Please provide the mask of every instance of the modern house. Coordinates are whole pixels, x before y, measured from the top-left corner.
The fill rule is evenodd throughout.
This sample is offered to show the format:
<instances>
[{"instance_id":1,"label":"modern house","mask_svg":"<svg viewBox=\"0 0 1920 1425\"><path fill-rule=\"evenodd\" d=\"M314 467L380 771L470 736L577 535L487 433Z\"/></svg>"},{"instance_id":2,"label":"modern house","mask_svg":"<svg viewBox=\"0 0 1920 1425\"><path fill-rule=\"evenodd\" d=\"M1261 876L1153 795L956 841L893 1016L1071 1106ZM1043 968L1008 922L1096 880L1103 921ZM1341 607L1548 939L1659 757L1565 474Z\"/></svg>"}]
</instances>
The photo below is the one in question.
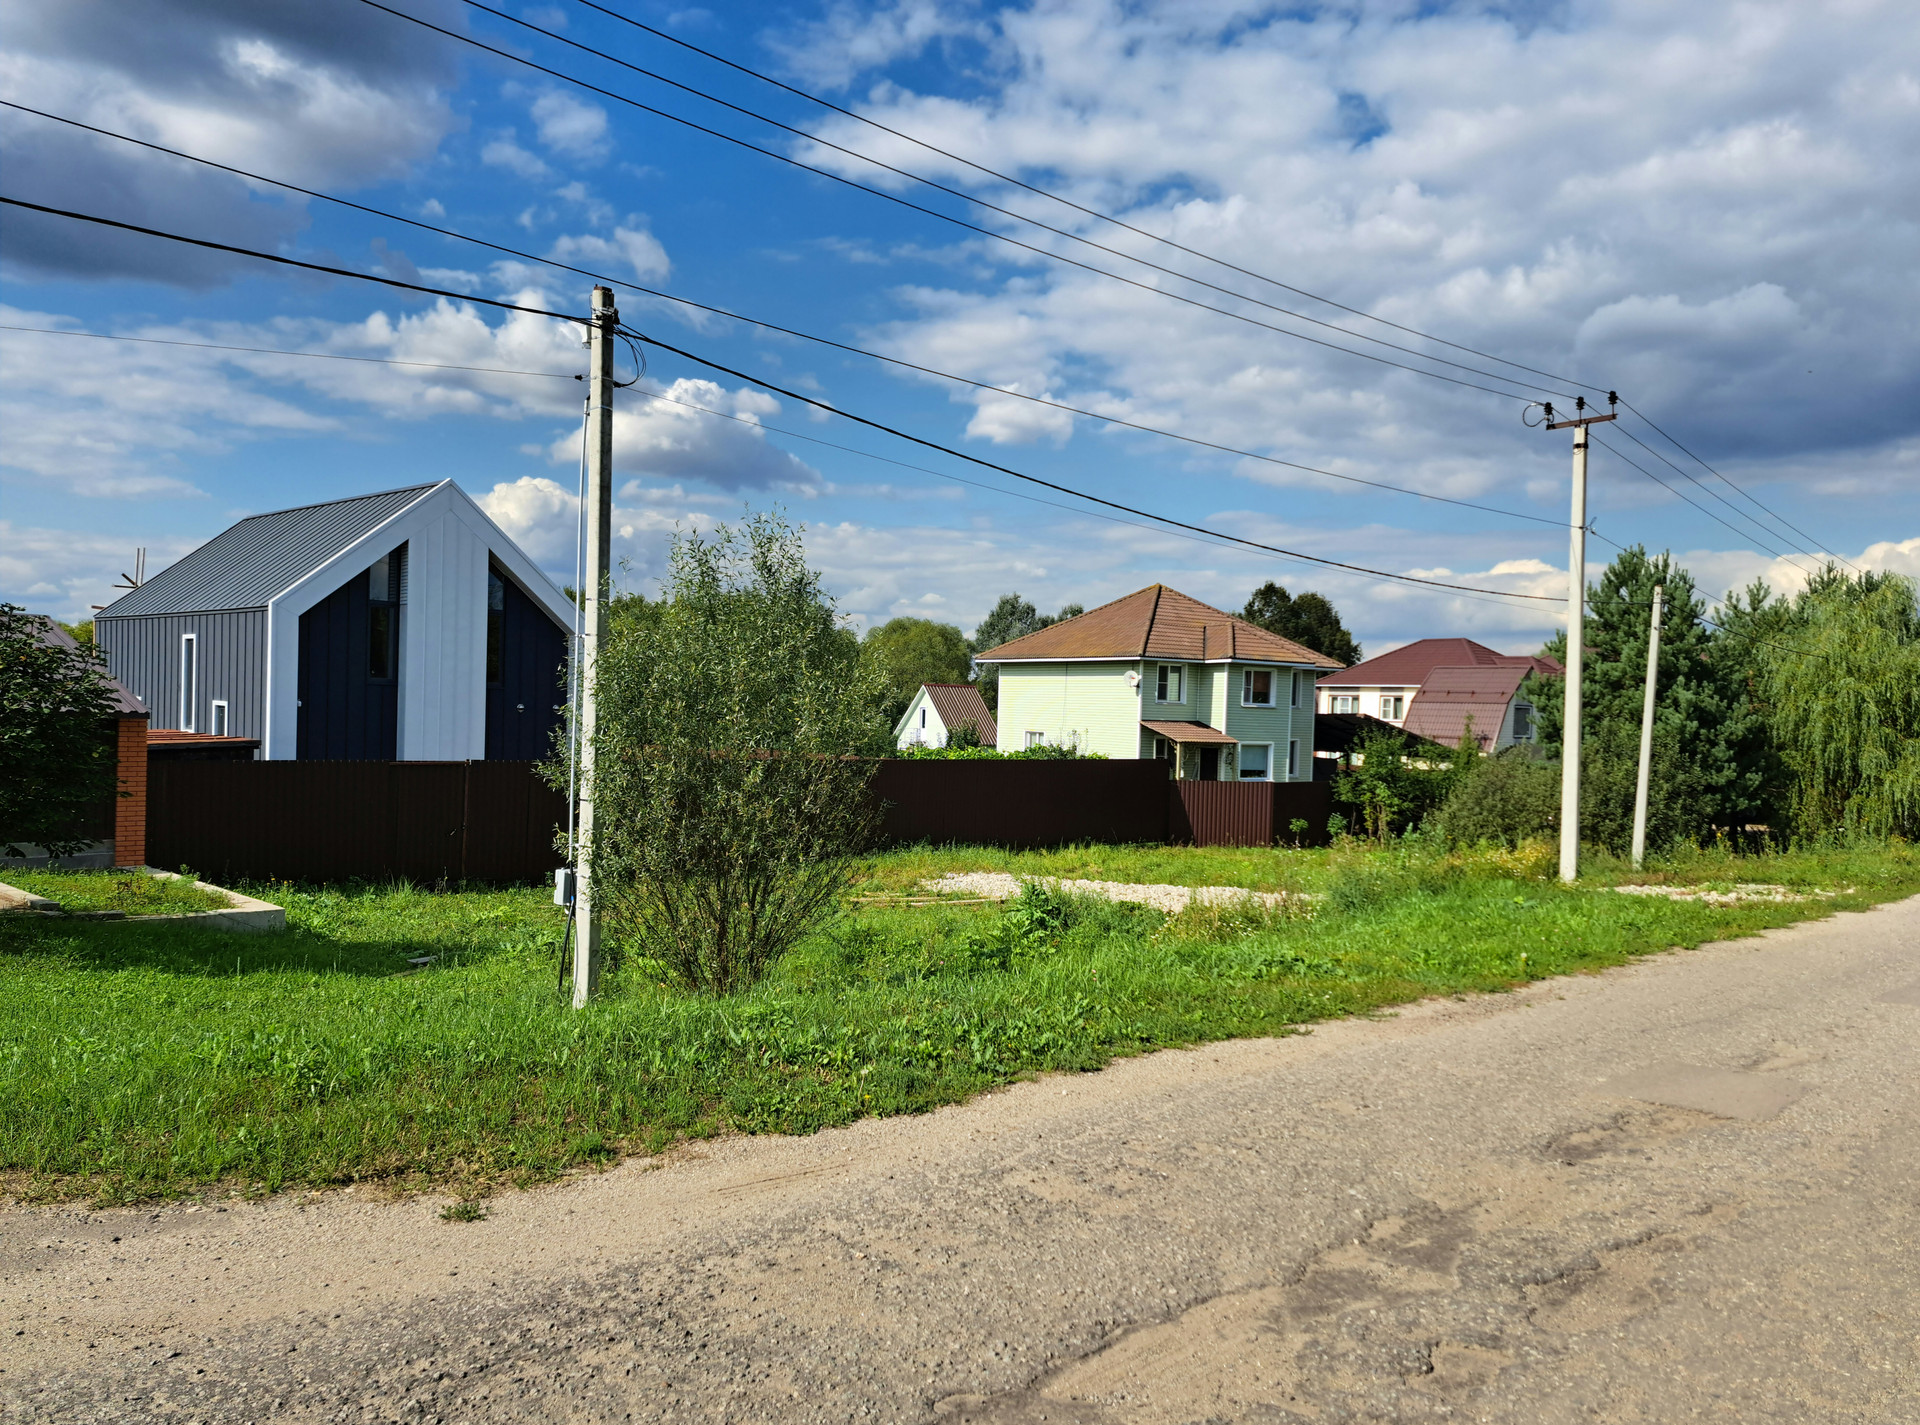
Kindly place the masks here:
<instances>
[{"instance_id":1,"label":"modern house","mask_svg":"<svg viewBox=\"0 0 1920 1425\"><path fill-rule=\"evenodd\" d=\"M897 747L903 750L914 746L945 747L950 734L969 724L974 726L981 746L996 747L998 734L996 722L978 688L970 683L930 683L921 685L893 730Z\"/></svg>"},{"instance_id":2,"label":"modern house","mask_svg":"<svg viewBox=\"0 0 1920 1425\"><path fill-rule=\"evenodd\" d=\"M1311 781L1315 679L1338 662L1162 585L1158 584L979 654L975 661L999 666L998 747L1004 751L1046 743L1067 744L1115 759L1161 758L1181 779Z\"/></svg>"},{"instance_id":3,"label":"modern house","mask_svg":"<svg viewBox=\"0 0 1920 1425\"><path fill-rule=\"evenodd\" d=\"M114 676L145 702L154 730L256 740L264 759L476 760L541 758L565 708L562 681L572 609L565 596L462 490L445 481L254 516L241 521L98 612L95 635Z\"/></svg>"},{"instance_id":4,"label":"modern house","mask_svg":"<svg viewBox=\"0 0 1920 1425\"><path fill-rule=\"evenodd\" d=\"M1554 660L1528 655L1506 655L1466 638L1426 638L1319 679L1319 710L1326 714L1363 714L1450 747L1458 747L1469 717L1482 750L1493 751L1534 739L1534 707L1520 695L1520 684L1533 673L1558 674L1563 670Z\"/></svg>"}]
</instances>

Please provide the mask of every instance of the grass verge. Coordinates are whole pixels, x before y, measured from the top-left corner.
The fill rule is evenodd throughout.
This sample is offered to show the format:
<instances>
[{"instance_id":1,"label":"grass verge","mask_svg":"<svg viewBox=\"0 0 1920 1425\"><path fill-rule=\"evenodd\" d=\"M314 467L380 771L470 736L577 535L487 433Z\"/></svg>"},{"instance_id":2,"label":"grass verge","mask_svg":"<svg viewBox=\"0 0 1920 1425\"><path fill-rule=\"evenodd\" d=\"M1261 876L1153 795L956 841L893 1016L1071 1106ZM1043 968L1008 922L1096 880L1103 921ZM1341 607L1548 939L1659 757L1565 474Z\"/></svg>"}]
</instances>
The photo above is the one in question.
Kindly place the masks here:
<instances>
[{"instance_id":1,"label":"grass verge","mask_svg":"<svg viewBox=\"0 0 1920 1425\"><path fill-rule=\"evenodd\" d=\"M42 870L10 869L0 872L0 882L54 901L68 912L121 911L128 915L180 914L227 908L229 902L221 895L199 889L190 880L161 878L135 871L113 870Z\"/></svg>"},{"instance_id":2,"label":"grass verge","mask_svg":"<svg viewBox=\"0 0 1920 1425\"><path fill-rule=\"evenodd\" d=\"M1744 858L1696 853L1637 878L1603 861L1588 885L1569 890L1541 876L1547 852L1444 854L1414 845L1385 851L1259 852L1102 848L1043 854L911 850L875 859L863 884L904 888L942 868L1316 890L1311 912L1285 915L1199 908L1175 917L1106 901L1041 896L1007 905L850 910L753 991L718 1001L672 991L645 961L627 965L588 1012L570 1012L555 990L560 921L545 889L425 891L409 887L243 887L288 908L287 934L244 938L181 925L0 920L0 1166L20 1195L130 1200L225 1187L254 1192L375 1180L406 1188L448 1183L467 1196L723 1131L807 1131L869 1115L922 1111L1038 1071L1097 1069L1117 1056L1229 1037L1262 1035L1437 993L1499 990L1536 977L1618 964L1640 954L1734 936L1920 891L1920 860L1905 848ZM1612 894L1611 882L1664 879L1687 884L1767 883L1845 891L1829 900L1718 905Z\"/></svg>"}]
</instances>

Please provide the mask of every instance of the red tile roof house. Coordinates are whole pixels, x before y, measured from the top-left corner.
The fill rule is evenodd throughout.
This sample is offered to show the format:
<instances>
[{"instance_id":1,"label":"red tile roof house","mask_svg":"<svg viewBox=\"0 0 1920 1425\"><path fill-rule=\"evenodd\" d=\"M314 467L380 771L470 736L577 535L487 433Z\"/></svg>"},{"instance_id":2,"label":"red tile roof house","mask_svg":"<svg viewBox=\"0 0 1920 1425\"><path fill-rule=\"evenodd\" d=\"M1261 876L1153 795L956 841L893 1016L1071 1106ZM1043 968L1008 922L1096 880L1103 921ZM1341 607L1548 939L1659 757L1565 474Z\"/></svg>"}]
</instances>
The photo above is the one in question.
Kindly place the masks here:
<instances>
[{"instance_id":1,"label":"red tile roof house","mask_svg":"<svg viewBox=\"0 0 1920 1425\"><path fill-rule=\"evenodd\" d=\"M946 746L949 735L970 722L976 729L981 746L990 748L996 746L998 734L996 722L977 686L969 683L928 683L922 685L895 726L894 735L897 747L903 750L917 746L940 748Z\"/></svg>"},{"instance_id":2,"label":"red tile roof house","mask_svg":"<svg viewBox=\"0 0 1920 1425\"><path fill-rule=\"evenodd\" d=\"M1521 682L1533 672L1559 674L1563 668L1553 660L1529 655L1505 655L1467 638L1432 638L1417 641L1318 680L1319 712L1365 714L1451 747L1459 746L1469 717L1480 749L1491 752L1535 739L1534 708L1520 693Z\"/></svg>"}]
</instances>

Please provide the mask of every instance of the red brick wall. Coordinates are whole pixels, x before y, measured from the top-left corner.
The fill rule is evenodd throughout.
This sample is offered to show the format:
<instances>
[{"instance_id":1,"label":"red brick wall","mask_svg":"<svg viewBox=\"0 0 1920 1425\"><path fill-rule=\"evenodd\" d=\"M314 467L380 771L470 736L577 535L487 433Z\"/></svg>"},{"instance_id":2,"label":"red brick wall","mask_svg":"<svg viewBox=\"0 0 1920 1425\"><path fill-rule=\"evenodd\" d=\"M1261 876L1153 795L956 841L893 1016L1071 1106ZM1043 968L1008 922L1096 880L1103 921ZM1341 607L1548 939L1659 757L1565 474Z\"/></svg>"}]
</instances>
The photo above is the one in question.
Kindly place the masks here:
<instances>
[{"instance_id":1,"label":"red brick wall","mask_svg":"<svg viewBox=\"0 0 1920 1425\"><path fill-rule=\"evenodd\" d=\"M119 790L129 794L115 799L114 861L117 866L136 866L145 864L148 783L147 718L124 717L118 720L117 751Z\"/></svg>"}]
</instances>

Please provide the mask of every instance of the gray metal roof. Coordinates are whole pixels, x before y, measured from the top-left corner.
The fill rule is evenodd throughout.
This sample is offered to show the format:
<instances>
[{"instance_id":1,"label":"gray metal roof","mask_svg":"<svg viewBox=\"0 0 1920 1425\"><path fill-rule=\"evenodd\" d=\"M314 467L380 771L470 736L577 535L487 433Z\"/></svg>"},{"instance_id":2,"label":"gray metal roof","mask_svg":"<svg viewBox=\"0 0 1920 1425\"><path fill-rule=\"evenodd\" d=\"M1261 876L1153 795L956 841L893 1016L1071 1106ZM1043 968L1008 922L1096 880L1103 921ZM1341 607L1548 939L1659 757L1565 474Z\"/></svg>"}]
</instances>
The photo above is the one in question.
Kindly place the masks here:
<instances>
[{"instance_id":1,"label":"gray metal roof","mask_svg":"<svg viewBox=\"0 0 1920 1425\"><path fill-rule=\"evenodd\" d=\"M428 484L253 516L240 521L97 613L100 619L265 607L273 597L437 487Z\"/></svg>"}]
</instances>

